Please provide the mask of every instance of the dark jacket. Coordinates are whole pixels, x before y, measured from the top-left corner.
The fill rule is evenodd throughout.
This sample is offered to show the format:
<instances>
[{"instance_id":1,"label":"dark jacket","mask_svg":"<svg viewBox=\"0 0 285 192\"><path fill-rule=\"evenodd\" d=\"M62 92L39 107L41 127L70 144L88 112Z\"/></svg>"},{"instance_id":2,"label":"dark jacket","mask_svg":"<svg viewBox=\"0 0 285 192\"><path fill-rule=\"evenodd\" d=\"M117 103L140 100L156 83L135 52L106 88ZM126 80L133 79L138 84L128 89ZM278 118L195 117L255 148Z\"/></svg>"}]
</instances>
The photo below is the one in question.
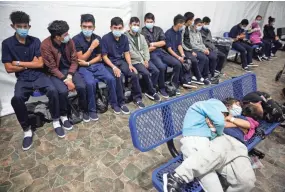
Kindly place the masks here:
<instances>
[{"instance_id":1,"label":"dark jacket","mask_svg":"<svg viewBox=\"0 0 285 192\"><path fill-rule=\"evenodd\" d=\"M49 71L52 75L57 77L62 80L66 78L66 76L59 70L60 60L62 55L61 54L59 50L55 47L51 38L52 37L48 37L42 42L41 47L41 53L45 64L49 69ZM76 50L75 47L74 43L72 39L70 39L70 41L66 44L65 48L66 58L70 64L70 67L67 73L73 75L76 71L78 67Z\"/></svg>"},{"instance_id":2,"label":"dark jacket","mask_svg":"<svg viewBox=\"0 0 285 192\"><path fill-rule=\"evenodd\" d=\"M188 51L192 51L192 46L190 40L190 26L186 26L182 32L182 46L184 50Z\"/></svg>"},{"instance_id":3,"label":"dark jacket","mask_svg":"<svg viewBox=\"0 0 285 192\"><path fill-rule=\"evenodd\" d=\"M264 26L264 30L263 31L264 35L263 39L270 40L275 40L275 37L276 35L274 30L276 29L274 27L267 24L267 25Z\"/></svg>"},{"instance_id":4,"label":"dark jacket","mask_svg":"<svg viewBox=\"0 0 285 192\"><path fill-rule=\"evenodd\" d=\"M209 50L213 51L217 51L217 49L213 43L212 34L211 36L211 31L208 29L201 28L203 29L200 31L202 36L203 42L208 49L209 47Z\"/></svg>"}]
</instances>

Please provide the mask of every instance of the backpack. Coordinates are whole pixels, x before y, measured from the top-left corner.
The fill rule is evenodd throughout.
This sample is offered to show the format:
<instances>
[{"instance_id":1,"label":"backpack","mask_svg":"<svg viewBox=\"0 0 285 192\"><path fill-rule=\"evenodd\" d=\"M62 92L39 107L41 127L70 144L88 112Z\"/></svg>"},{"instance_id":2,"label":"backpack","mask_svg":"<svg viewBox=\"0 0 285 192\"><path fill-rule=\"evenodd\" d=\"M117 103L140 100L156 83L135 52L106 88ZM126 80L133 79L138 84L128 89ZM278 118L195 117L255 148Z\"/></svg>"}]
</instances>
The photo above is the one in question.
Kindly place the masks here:
<instances>
[{"instance_id":1,"label":"backpack","mask_svg":"<svg viewBox=\"0 0 285 192\"><path fill-rule=\"evenodd\" d=\"M96 107L97 113L105 113L108 109L108 102L109 102L108 100L109 94L107 89L105 88L100 89L97 83L96 94Z\"/></svg>"},{"instance_id":2,"label":"backpack","mask_svg":"<svg viewBox=\"0 0 285 192\"><path fill-rule=\"evenodd\" d=\"M80 123L83 119L82 112L79 111L81 111L78 103L78 95L74 95L76 96L72 96L68 98L68 115L67 115L70 122L70 123L74 125L75 124Z\"/></svg>"}]
</instances>

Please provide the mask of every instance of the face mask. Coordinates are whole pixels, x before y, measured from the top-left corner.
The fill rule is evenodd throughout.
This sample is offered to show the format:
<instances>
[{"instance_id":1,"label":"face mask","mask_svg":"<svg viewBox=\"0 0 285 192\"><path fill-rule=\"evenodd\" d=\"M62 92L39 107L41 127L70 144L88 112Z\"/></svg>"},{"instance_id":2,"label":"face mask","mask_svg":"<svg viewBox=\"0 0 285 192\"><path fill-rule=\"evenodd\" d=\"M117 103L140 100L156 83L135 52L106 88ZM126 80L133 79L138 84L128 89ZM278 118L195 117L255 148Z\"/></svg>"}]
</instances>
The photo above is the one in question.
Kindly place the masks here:
<instances>
[{"instance_id":1,"label":"face mask","mask_svg":"<svg viewBox=\"0 0 285 192\"><path fill-rule=\"evenodd\" d=\"M179 28L179 31L183 31L185 28L184 24L183 26Z\"/></svg>"},{"instance_id":2,"label":"face mask","mask_svg":"<svg viewBox=\"0 0 285 192\"><path fill-rule=\"evenodd\" d=\"M272 26L276 25L274 24L276 23L272 23Z\"/></svg>"},{"instance_id":3,"label":"face mask","mask_svg":"<svg viewBox=\"0 0 285 192\"><path fill-rule=\"evenodd\" d=\"M70 36L68 35L66 36L65 36L63 41L60 42L64 43L68 43L70 39Z\"/></svg>"},{"instance_id":4,"label":"face mask","mask_svg":"<svg viewBox=\"0 0 285 192\"><path fill-rule=\"evenodd\" d=\"M151 29L153 28L154 24L155 23L147 23L145 24L146 28Z\"/></svg>"},{"instance_id":5,"label":"face mask","mask_svg":"<svg viewBox=\"0 0 285 192\"><path fill-rule=\"evenodd\" d=\"M243 26L242 25L242 29L246 30L245 29L247 28Z\"/></svg>"},{"instance_id":6,"label":"face mask","mask_svg":"<svg viewBox=\"0 0 285 192\"><path fill-rule=\"evenodd\" d=\"M256 20L256 21L259 25L261 22L261 20Z\"/></svg>"},{"instance_id":7,"label":"face mask","mask_svg":"<svg viewBox=\"0 0 285 192\"><path fill-rule=\"evenodd\" d=\"M138 26L132 26L131 28L133 32L137 33L139 31L140 27Z\"/></svg>"},{"instance_id":8,"label":"face mask","mask_svg":"<svg viewBox=\"0 0 285 192\"><path fill-rule=\"evenodd\" d=\"M200 31L202 28L202 26L197 26L196 30L197 28L197 31Z\"/></svg>"},{"instance_id":9,"label":"face mask","mask_svg":"<svg viewBox=\"0 0 285 192\"><path fill-rule=\"evenodd\" d=\"M122 35L122 31L120 30L113 30L112 32L115 37L120 37Z\"/></svg>"},{"instance_id":10,"label":"face mask","mask_svg":"<svg viewBox=\"0 0 285 192\"><path fill-rule=\"evenodd\" d=\"M242 111L242 108L239 106L235 104L233 104L232 109L229 110L229 113L233 116L237 116L241 115Z\"/></svg>"},{"instance_id":11,"label":"face mask","mask_svg":"<svg viewBox=\"0 0 285 192\"><path fill-rule=\"evenodd\" d=\"M20 37L25 38L28 34L29 29L26 29L18 28L17 27L16 32Z\"/></svg>"},{"instance_id":12,"label":"face mask","mask_svg":"<svg viewBox=\"0 0 285 192\"><path fill-rule=\"evenodd\" d=\"M82 31L84 35L84 36L89 37L93 34L93 30L89 30L83 29Z\"/></svg>"},{"instance_id":13,"label":"face mask","mask_svg":"<svg viewBox=\"0 0 285 192\"><path fill-rule=\"evenodd\" d=\"M204 25L203 28L205 29L209 29L209 25Z\"/></svg>"}]
</instances>

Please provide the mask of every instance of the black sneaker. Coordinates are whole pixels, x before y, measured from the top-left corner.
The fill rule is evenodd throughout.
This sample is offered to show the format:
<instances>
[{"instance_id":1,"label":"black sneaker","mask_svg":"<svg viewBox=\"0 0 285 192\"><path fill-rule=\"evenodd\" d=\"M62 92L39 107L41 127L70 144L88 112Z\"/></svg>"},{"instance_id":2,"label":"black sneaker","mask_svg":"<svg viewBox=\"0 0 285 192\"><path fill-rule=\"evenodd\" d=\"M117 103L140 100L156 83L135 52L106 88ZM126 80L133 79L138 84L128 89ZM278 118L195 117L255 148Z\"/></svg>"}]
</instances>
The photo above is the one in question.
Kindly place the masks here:
<instances>
[{"instance_id":1,"label":"black sneaker","mask_svg":"<svg viewBox=\"0 0 285 192\"><path fill-rule=\"evenodd\" d=\"M151 95L147 93L145 93L145 97L146 95L150 100L154 100L154 97Z\"/></svg>"},{"instance_id":2,"label":"black sneaker","mask_svg":"<svg viewBox=\"0 0 285 192\"><path fill-rule=\"evenodd\" d=\"M96 114L98 113L93 112L89 112L89 116L92 121L98 121L99 119L98 115Z\"/></svg>"},{"instance_id":3,"label":"black sneaker","mask_svg":"<svg viewBox=\"0 0 285 192\"><path fill-rule=\"evenodd\" d=\"M142 101L138 101L134 103L141 109L145 108L145 106Z\"/></svg>"},{"instance_id":4,"label":"black sneaker","mask_svg":"<svg viewBox=\"0 0 285 192\"><path fill-rule=\"evenodd\" d=\"M219 84L219 78L211 78L211 84Z\"/></svg>"},{"instance_id":5,"label":"black sneaker","mask_svg":"<svg viewBox=\"0 0 285 192\"><path fill-rule=\"evenodd\" d=\"M162 100L161 99L157 93L156 93L153 95L154 101L158 102Z\"/></svg>"},{"instance_id":6,"label":"black sneaker","mask_svg":"<svg viewBox=\"0 0 285 192\"><path fill-rule=\"evenodd\" d=\"M205 85L211 85L211 81L210 80L206 78L206 80L205 78L203 82L204 84Z\"/></svg>"},{"instance_id":7,"label":"black sneaker","mask_svg":"<svg viewBox=\"0 0 285 192\"><path fill-rule=\"evenodd\" d=\"M169 98L169 96L165 90L166 89L160 89L159 91L160 95L164 98Z\"/></svg>"},{"instance_id":8,"label":"black sneaker","mask_svg":"<svg viewBox=\"0 0 285 192\"><path fill-rule=\"evenodd\" d=\"M65 133L63 128L62 127L61 127L54 128L55 131L58 136L58 137L63 138L65 137Z\"/></svg>"},{"instance_id":9,"label":"black sneaker","mask_svg":"<svg viewBox=\"0 0 285 192\"><path fill-rule=\"evenodd\" d=\"M181 95L181 93L179 89L180 88L176 89L176 95Z\"/></svg>"},{"instance_id":10,"label":"black sneaker","mask_svg":"<svg viewBox=\"0 0 285 192\"><path fill-rule=\"evenodd\" d=\"M121 105L121 112L124 114L130 114L130 111L127 106L123 105L122 107Z\"/></svg>"},{"instance_id":11,"label":"black sneaker","mask_svg":"<svg viewBox=\"0 0 285 192\"><path fill-rule=\"evenodd\" d=\"M163 174L163 186L164 192L182 192L184 187L185 187L186 183L179 177L175 177L174 174L175 173L167 173Z\"/></svg>"},{"instance_id":12,"label":"black sneaker","mask_svg":"<svg viewBox=\"0 0 285 192\"><path fill-rule=\"evenodd\" d=\"M64 120L66 121L62 122L62 127L67 130L72 130L73 126L72 125L69 121L70 120Z\"/></svg>"},{"instance_id":13,"label":"black sneaker","mask_svg":"<svg viewBox=\"0 0 285 192\"><path fill-rule=\"evenodd\" d=\"M24 137L22 145L22 149L25 151L31 148L33 141L33 135L30 137Z\"/></svg>"},{"instance_id":14,"label":"black sneaker","mask_svg":"<svg viewBox=\"0 0 285 192\"><path fill-rule=\"evenodd\" d=\"M114 113L118 115L119 114L121 113L121 108L117 106L114 106L113 109Z\"/></svg>"},{"instance_id":15,"label":"black sneaker","mask_svg":"<svg viewBox=\"0 0 285 192\"><path fill-rule=\"evenodd\" d=\"M246 72L251 72L248 67L244 67L243 70Z\"/></svg>"},{"instance_id":16,"label":"black sneaker","mask_svg":"<svg viewBox=\"0 0 285 192\"><path fill-rule=\"evenodd\" d=\"M83 121L87 123L87 122L91 122L90 121L89 113L83 112Z\"/></svg>"},{"instance_id":17,"label":"black sneaker","mask_svg":"<svg viewBox=\"0 0 285 192\"><path fill-rule=\"evenodd\" d=\"M260 62L262 61L262 57L258 55L257 57Z\"/></svg>"}]
</instances>

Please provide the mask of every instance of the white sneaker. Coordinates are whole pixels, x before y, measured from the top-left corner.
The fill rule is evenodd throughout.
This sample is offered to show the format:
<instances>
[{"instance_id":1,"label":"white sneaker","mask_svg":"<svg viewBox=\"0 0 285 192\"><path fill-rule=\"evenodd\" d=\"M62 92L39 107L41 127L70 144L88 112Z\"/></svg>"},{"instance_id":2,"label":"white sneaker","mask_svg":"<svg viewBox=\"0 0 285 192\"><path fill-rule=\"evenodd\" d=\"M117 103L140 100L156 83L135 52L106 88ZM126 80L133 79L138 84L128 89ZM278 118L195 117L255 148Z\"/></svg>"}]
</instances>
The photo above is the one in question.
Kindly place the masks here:
<instances>
[{"instance_id":1,"label":"white sneaker","mask_svg":"<svg viewBox=\"0 0 285 192\"><path fill-rule=\"evenodd\" d=\"M259 65L251 63L250 63L246 66L253 67L258 67Z\"/></svg>"}]
</instances>

